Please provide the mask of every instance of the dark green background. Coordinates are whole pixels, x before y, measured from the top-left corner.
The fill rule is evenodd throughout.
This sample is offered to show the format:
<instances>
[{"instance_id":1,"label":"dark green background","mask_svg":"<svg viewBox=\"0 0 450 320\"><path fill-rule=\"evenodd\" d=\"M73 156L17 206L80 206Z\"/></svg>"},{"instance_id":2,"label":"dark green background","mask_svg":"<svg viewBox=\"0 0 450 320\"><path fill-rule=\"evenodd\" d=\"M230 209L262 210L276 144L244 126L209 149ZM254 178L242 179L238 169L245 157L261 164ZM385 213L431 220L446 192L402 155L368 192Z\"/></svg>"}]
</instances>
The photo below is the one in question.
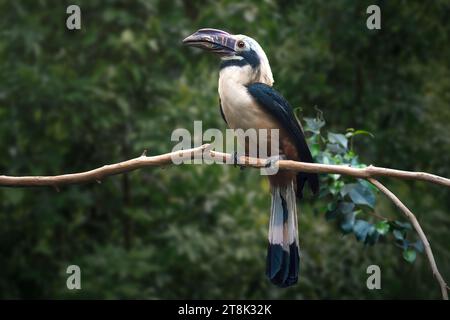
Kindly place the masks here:
<instances>
[{"instance_id":1,"label":"dark green background","mask_svg":"<svg viewBox=\"0 0 450 320\"><path fill-rule=\"evenodd\" d=\"M147 148L150 155L171 151L170 133L181 126L192 130L194 120L203 120L204 127L226 128L219 114L217 90L218 59L181 45L181 39L201 27L215 27L257 38L268 55L275 78L275 87L296 107L301 107L303 116L314 117L316 105L323 112L329 129L340 132L350 127L370 130L376 138L357 140L355 148L365 163L402 169L426 171L450 177L450 2L442 0L424 1L188 1L0 1L0 173L10 175L37 175L76 172L138 156ZM267 182L254 170L241 171L220 165L149 168L91 184L64 187L58 192L51 188L0 188L0 298L334 298L378 299L391 298L440 298L440 292L423 254L412 265L406 262L391 241L368 248L341 233L323 218L325 202L305 200L301 205L300 236L302 251L301 274L298 286L283 290L270 285L264 275L267 230L270 200ZM443 276L450 280L449 189L420 182L400 182L383 179L417 215L430 241ZM65 26L67 5L79 4L82 11L82 30L69 32ZM72 263L82 267L82 291L67 291L65 270ZM371 291L366 288L366 267L371 264L381 265L383 289ZM382 30L366 29L366 7L371 4L381 5ZM402 215L382 198L375 211L392 218Z\"/></svg>"}]
</instances>

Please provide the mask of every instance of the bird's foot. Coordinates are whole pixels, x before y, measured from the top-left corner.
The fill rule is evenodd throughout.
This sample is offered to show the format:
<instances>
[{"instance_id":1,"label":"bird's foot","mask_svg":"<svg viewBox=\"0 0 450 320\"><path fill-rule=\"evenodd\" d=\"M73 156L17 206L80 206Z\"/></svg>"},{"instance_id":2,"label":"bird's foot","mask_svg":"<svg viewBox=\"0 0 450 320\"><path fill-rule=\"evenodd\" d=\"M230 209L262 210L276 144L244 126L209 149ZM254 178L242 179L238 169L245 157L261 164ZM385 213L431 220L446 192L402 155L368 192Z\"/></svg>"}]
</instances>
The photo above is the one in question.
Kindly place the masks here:
<instances>
[{"instance_id":1,"label":"bird's foot","mask_svg":"<svg viewBox=\"0 0 450 320\"><path fill-rule=\"evenodd\" d=\"M241 164L240 165L238 153L235 151L233 154L233 166L235 167L239 167L241 171L245 169L245 166Z\"/></svg>"},{"instance_id":2,"label":"bird's foot","mask_svg":"<svg viewBox=\"0 0 450 320\"><path fill-rule=\"evenodd\" d=\"M280 160L285 160L287 159L285 155L281 154L281 155L272 156L266 159L265 162L264 167L267 168L271 168L274 164Z\"/></svg>"}]
</instances>

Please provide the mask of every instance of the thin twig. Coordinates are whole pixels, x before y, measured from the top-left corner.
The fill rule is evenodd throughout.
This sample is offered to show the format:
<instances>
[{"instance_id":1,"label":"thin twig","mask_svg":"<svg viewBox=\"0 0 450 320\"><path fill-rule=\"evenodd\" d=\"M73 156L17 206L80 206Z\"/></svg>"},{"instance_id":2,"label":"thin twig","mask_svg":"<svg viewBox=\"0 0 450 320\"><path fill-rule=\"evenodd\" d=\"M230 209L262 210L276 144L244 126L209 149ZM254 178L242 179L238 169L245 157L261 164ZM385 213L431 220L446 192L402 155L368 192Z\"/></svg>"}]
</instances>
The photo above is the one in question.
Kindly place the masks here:
<instances>
[{"instance_id":1,"label":"thin twig","mask_svg":"<svg viewBox=\"0 0 450 320\"><path fill-rule=\"evenodd\" d=\"M438 282L440 286L442 297L444 300L448 300L448 294L447 290L448 286L440 273L438 269L433 255L432 250L427 238L414 214L387 188L377 180L372 178L366 179L375 186L389 198L404 214L411 222L419 237L424 245L425 251L434 276Z\"/></svg>"},{"instance_id":2,"label":"thin twig","mask_svg":"<svg viewBox=\"0 0 450 320\"><path fill-rule=\"evenodd\" d=\"M370 211L367 213L378 219L385 221L392 221L393 219L385 217L373 211L374 212Z\"/></svg>"}]
</instances>

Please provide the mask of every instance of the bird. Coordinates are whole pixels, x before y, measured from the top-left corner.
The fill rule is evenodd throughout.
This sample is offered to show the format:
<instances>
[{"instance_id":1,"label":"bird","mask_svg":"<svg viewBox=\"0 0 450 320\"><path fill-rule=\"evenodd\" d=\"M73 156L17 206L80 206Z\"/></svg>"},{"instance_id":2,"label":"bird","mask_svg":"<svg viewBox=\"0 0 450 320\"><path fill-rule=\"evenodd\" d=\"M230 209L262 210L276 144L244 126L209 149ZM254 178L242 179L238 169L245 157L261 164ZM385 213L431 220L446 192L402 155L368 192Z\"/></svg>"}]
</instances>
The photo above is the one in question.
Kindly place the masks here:
<instances>
[{"instance_id":1,"label":"bird","mask_svg":"<svg viewBox=\"0 0 450 320\"><path fill-rule=\"evenodd\" d=\"M182 43L187 46L200 48L217 56L221 59L218 86L220 113L228 127L232 129L278 129L278 159L285 159L306 162L313 162L313 158L309 149L302 126L296 118L292 108L284 97L273 88L274 79L267 55L257 41L247 35L233 34L222 30L210 28L202 28L185 38ZM300 265L300 258L296 198L302 199L304 186L307 182L313 194L317 195L319 191L319 179L317 174L297 172L280 169L276 174L268 176L270 187L271 199L266 266L266 275L273 284L279 287L288 287L297 283ZM270 145L272 136L268 136L265 140L259 139L256 143L260 144L265 143ZM269 160L273 159L273 155L269 154Z\"/></svg>"}]
</instances>

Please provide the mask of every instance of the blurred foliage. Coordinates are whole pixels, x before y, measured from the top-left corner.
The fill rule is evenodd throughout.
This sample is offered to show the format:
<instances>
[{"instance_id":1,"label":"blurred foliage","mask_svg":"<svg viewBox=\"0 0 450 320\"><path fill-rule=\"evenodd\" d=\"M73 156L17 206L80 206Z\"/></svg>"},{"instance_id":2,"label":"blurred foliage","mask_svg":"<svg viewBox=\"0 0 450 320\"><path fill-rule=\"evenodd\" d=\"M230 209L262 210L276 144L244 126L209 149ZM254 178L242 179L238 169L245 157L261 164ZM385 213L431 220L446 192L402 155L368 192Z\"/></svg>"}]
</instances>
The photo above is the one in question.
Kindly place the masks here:
<instances>
[{"instance_id":1,"label":"blurred foliage","mask_svg":"<svg viewBox=\"0 0 450 320\"><path fill-rule=\"evenodd\" d=\"M373 245L382 240L391 232L396 245L403 249L403 258L409 262L414 262L416 258L416 251L423 252L424 246L420 239L407 240L408 231L412 230L411 223L402 221L391 220L376 213L374 209L376 205L376 193L378 189L366 180L360 179L355 183L354 178L343 176L339 174L321 175L321 189L319 198L328 198L329 201L325 215L326 219L330 221L336 220L340 230L344 235L354 233L356 240L368 245ZM328 132L326 139L322 136L321 129L326 124L320 111L317 118L305 118L306 123L305 131L312 133L308 140L315 161L322 164L345 165L355 168L366 168L365 164L360 163L359 158L353 150L353 142L356 136L365 135L375 137L370 132L363 130L348 129L346 134ZM366 216L376 217L379 221L371 222Z\"/></svg>"},{"instance_id":2,"label":"blurred foliage","mask_svg":"<svg viewBox=\"0 0 450 320\"><path fill-rule=\"evenodd\" d=\"M358 162L450 176L450 61L450 4L447 0L423 1L331 1L176 1L136 0L77 1L82 10L82 30L72 31L65 29L66 7L74 1L0 1L0 144L4 147L0 156L0 174L17 175L42 175L81 171L141 155L143 148L156 155L171 150L170 132L179 127L191 129L194 120L203 120L203 127L226 128L218 112L217 91L218 62L215 58L181 46L182 38L201 27L215 27L257 38L270 59L278 90L296 107L302 107L301 116L315 119L315 105L325 114L330 132L343 132L347 128L364 128L375 137L355 136L359 131L349 129L346 148L342 152L342 134L326 134L323 140L339 147L324 154L324 145L314 148L323 161L353 161L358 153ZM267 182L254 170L240 171L228 166L184 166L147 169L107 179L101 183L66 187L57 192L50 188L0 188L0 298L409 298L440 298L440 293L424 256L418 254L414 265L401 260L413 260L415 244L409 237L403 258L396 247L383 242L388 233L403 245L408 227L394 222L402 215L381 196L373 209L355 199L362 182L325 175L326 183L335 184L334 195L300 203L301 276L298 285L288 289L274 288L264 277L267 230L270 200ZM450 198L446 189L420 182L399 182L386 179L386 184L416 213L433 247L438 266L446 279L450 279L449 220ZM360 246L350 236L341 236L324 217L333 218L335 205L341 209L334 216L341 231L350 230L342 202L355 203L368 215L368 208L387 220L364 218L379 234L379 246ZM82 291L66 290L66 268L75 263L82 269ZM382 12L382 30L368 30L365 26L367 5L379 4ZM366 268L373 263L381 266L383 290L366 289ZM355 219L352 230L367 230ZM340 193L345 186L351 186L354 193Z\"/></svg>"}]
</instances>

